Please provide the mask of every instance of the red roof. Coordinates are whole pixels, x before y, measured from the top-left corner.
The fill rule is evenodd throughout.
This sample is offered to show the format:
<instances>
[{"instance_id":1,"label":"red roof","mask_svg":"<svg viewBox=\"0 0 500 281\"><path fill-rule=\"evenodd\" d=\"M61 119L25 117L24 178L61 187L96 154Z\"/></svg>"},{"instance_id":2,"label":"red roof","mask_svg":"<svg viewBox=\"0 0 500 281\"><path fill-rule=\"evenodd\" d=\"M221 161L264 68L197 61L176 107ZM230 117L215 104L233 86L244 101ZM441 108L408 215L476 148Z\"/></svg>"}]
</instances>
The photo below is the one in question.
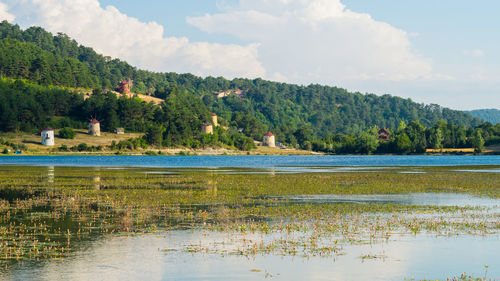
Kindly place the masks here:
<instances>
[{"instance_id":1,"label":"red roof","mask_svg":"<svg viewBox=\"0 0 500 281\"><path fill-rule=\"evenodd\" d=\"M96 119L94 118L90 120L90 123L94 124L99 123L101 123Z\"/></svg>"},{"instance_id":2,"label":"red roof","mask_svg":"<svg viewBox=\"0 0 500 281\"><path fill-rule=\"evenodd\" d=\"M269 132L264 135L265 136L275 136L270 132Z\"/></svg>"},{"instance_id":3,"label":"red roof","mask_svg":"<svg viewBox=\"0 0 500 281\"><path fill-rule=\"evenodd\" d=\"M211 116L218 116L214 113L211 113Z\"/></svg>"},{"instance_id":4,"label":"red roof","mask_svg":"<svg viewBox=\"0 0 500 281\"><path fill-rule=\"evenodd\" d=\"M54 130L50 127L46 127L46 128L42 130L42 132L45 131L52 131Z\"/></svg>"}]
</instances>

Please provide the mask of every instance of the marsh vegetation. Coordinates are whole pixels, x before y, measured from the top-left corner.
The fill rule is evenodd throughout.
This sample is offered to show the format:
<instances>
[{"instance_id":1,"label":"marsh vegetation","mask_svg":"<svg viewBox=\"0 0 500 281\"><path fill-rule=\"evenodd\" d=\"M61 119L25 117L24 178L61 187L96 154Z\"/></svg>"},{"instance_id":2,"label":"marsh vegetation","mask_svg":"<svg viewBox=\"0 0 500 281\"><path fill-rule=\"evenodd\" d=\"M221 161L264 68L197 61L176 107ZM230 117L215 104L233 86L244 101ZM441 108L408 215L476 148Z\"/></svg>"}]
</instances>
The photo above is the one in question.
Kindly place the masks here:
<instances>
[{"instance_id":1,"label":"marsh vegetation","mask_svg":"<svg viewBox=\"0 0 500 281\"><path fill-rule=\"evenodd\" d=\"M0 264L7 272L12 265L43 260L62 259L80 250L89 242L116 235L135 235L145 233L164 233L180 231L199 232L212 239L181 241L175 247L162 249L166 255L175 252L224 256L273 256L310 258L315 257L335 258L346 254L352 245L375 245L379 243L391 243L404 235L417 236L444 237L465 235L498 236L500 228L500 179L499 166L449 167L414 167L372 168L331 172L297 173L271 171L266 169L228 168L128 168L1 166L0 171ZM385 259L384 253L361 253L360 260ZM433 199L432 193L437 198L450 198L445 205L435 201L419 202L423 195ZM463 201L452 204L458 194Z\"/></svg>"}]
</instances>

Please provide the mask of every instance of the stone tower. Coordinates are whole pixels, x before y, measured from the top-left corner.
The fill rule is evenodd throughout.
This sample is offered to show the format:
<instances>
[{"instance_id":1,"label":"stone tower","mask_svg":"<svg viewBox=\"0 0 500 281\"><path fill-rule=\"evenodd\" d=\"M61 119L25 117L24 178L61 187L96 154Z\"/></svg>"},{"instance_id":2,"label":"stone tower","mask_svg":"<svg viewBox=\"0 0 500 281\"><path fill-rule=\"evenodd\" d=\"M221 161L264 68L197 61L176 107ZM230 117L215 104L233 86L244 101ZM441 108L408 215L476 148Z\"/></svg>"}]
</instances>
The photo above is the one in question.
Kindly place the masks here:
<instances>
[{"instance_id":1,"label":"stone tower","mask_svg":"<svg viewBox=\"0 0 500 281\"><path fill-rule=\"evenodd\" d=\"M52 128L48 127L47 127L41 131L41 141L42 145L50 146L54 146L55 144L54 135L54 131Z\"/></svg>"},{"instance_id":2,"label":"stone tower","mask_svg":"<svg viewBox=\"0 0 500 281\"><path fill-rule=\"evenodd\" d=\"M218 118L216 114L215 113L211 113L211 115L213 126L217 127L218 125Z\"/></svg>"},{"instance_id":3,"label":"stone tower","mask_svg":"<svg viewBox=\"0 0 500 281\"><path fill-rule=\"evenodd\" d=\"M99 136L101 135L100 126L100 122L96 119L94 118L90 120L88 130L89 135L94 136Z\"/></svg>"},{"instance_id":4,"label":"stone tower","mask_svg":"<svg viewBox=\"0 0 500 281\"><path fill-rule=\"evenodd\" d=\"M119 93L127 95L130 94L130 83L128 81L124 80L122 81L121 81L117 89Z\"/></svg>"},{"instance_id":5,"label":"stone tower","mask_svg":"<svg viewBox=\"0 0 500 281\"><path fill-rule=\"evenodd\" d=\"M263 146L273 147L277 146L275 144L275 136L270 132L269 132L265 134L263 138Z\"/></svg>"},{"instance_id":6,"label":"stone tower","mask_svg":"<svg viewBox=\"0 0 500 281\"><path fill-rule=\"evenodd\" d=\"M202 133L205 134L213 134L213 128L212 124L208 123L203 123L202 126Z\"/></svg>"}]
</instances>

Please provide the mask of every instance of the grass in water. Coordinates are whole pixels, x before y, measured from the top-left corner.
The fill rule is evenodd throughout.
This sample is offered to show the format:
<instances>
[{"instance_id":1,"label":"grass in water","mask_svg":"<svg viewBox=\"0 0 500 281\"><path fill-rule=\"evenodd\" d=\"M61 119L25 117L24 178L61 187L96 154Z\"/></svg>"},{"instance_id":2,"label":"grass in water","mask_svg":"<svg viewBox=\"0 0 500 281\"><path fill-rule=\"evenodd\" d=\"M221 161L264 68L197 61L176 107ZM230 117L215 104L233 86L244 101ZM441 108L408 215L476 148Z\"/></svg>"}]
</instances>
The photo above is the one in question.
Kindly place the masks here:
<instances>
[{"instance_id":1,"label":"grass in water","mask_svg":"<svg viewBox=\"0 0 500 281\"><path fill-rule=\"evenodd\" d=\"M325 173L271 173L260 170L234 169L230 171L214 169L190 169L124 168L120 169L90 168L2 166L0 172L0 265L6 267L12 263L45 259L60 259L81 248L84 243L104 236L184 229L223 234L221 240L206 244L186 244L180 249L165 249L165 253L172 251L250 256L267 254L289 256L332 256L344 254L343 245L389 241L396 235L403 234L415 235L426 234L447 236L465 234L486 235L499 232L500 227L499 207L417 205L382 202L363 203L343 202L304 202L293 200L293 196L318 195L353 195L423 193L460 193L500 199L500 173L460 172L456 170L479 169L474 167L413 167ZM366 254L362 259L378 259L384 256ZM480 169L499 169L489 166Z\"/></svg>"}]
</instances>

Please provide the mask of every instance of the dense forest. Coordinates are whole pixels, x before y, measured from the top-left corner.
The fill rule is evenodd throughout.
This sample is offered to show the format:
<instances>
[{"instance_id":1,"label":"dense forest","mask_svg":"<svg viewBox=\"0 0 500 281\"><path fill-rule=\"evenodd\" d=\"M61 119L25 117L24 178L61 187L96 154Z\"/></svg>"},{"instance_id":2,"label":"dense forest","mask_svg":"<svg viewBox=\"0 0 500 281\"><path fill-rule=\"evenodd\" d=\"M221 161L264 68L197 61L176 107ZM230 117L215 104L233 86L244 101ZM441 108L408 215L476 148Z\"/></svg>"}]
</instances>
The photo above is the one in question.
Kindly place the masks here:
<instances>
[{"instance_id":1,"label":"dense forest","mask_svg":"<svg viewBox=\"0 0 500 281\"><path fill-rule=\"evenodd\" d=\"M34 132L48 125L58 128L67 127L84 128L90 116L102 119L103 129L110 131L119 126L124 127L129 131L145 132L149 143L167 146L180 145L194 147L222 143L248 149L254 146L250 138L260 140L265 132L272 131L279 141L289 146L338 153L367 153L392 151L407 152L420 152L418 148L404 149L393 144L381 144L366 150L353 147L353 142L361 144L360 136L374 138L378 128L386 128L395 136L405 134L413 143L413 129L425 135L425 141L419 140L420 146L433 147L438 129L443 137L442 145L456 147L471 145L475 133L481 124L481 120L465 112L443 108L436 104L427 105L416 103L411 100L388 95L378 96L371 94L351 93L341 88L317 85L304 86L253 79L200 78L190 74L156 73L137 69L125 62L98 54L92 49L81 45L64 34L54 35L37 26L24 30L5 21L0 24L0 76L4 77L0 83L0 131L25 131ZM137 98L120 97L111 92L124 79L133 81L132 91L136 93L146 93L165 100L162 106L144 102ZM229 130L218 128L213 136L203 136L200 132L201 124L210 120L210 111L218 114L221 125ZM89 99L62 87L90 89L94 92ZM481 133L484 141L488 141L496 134L495 128L486 135L485 129ZM222 97L213 94L222 91L233 92Z\"/></svg>"},{"instance_id":2,"label":"dense forest","mask_svg":"<svg viewBox=\"0 0 500 281\"><path fill-rule=\"evenodd\" d=\"M500 123L500 110L496 109L479 109L481 110L476 110L468 111L470 114L485 121L489 122L493 124L497 124Z\"/></svg>"}]
</instances>

